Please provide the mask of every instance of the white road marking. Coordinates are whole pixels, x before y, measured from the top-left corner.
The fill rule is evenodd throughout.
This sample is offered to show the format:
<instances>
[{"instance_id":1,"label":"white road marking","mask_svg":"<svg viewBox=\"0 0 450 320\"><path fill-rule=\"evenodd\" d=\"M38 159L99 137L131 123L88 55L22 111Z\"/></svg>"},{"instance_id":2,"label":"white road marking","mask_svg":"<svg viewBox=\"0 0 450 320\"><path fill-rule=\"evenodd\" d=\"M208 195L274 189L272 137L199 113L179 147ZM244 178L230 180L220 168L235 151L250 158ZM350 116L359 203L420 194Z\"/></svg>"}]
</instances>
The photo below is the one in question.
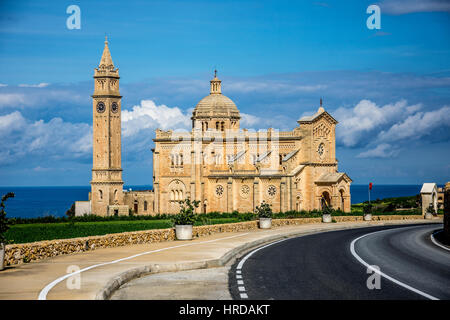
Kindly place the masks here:
<instances>
[{"instance_id":1,"label":"white road marking","mask_svg":"<svg viewBox=\"0 0 450 320\"><path fill-rule=\"evenodd\" d=\"M443 231L444 230L439 230L431 234L431 239L434 244L448 251L450 251L450 249L439 243L435 240L434 235Z\"/></svg>"},{"instance_id":2,"label":"white road marking","mask_svg":"<svg viewBox=\"0 0 450 320\"><path fill-rule=\"evenodd\" d=\"M381 276L407 289L425 297L432 300L439 300L439 299L433 296L421 291L406 284L391 277L380 271L375 268L373 268L358 255L355 250L355 243L359 240L367 236L375 234L375 233L384 232L393 229L386 229L388 230L383 230L369 233L361 236L353 240L350 245L350 250L353 256L362 264L367 268L368 268L379 274Z\"/></svg>"},{"instance_id":3,"label":"white road marking","mask_svg":"<svg viewBox=\"0 0 450 320\"><path fill-rule=\"evenodd\" d=\"M279 240L258 248L254 250L249 253L241 260L236 268L236 279L242 279L241 270L244 264L248 258L256 252L262 249L272 245L283 241L288 240L287 238L285 239ZM245 287L241 286L238 286L238 290L241 292L240 295L241 299L246 299L249 297L248 296L245 292ZM243 280L237 280L237 285L241 285L243 284Z\"/></svg>"},{"instance_id":4,"label":"white road marking","mask_svg":"<svg viewBox=\"0 0 450 320\"><path fill-rule=\"evenodd\" d=\"M243 233L245 234L236 235L224 238L211 240L195 243L189 243L175 246L166 248L159 249L141 253L127 257L108 262L98 264L87 267L75 272L67 274L63 276L58 278L43 288L39 294L38 300L46 300L47 294L54 286L68 278L94 268L106 265L113 264L123 261L132 259L140 256L145 255L152 253L164 251L172 249L177 248L196 245L201 244L214 242L243 236L249 233Z\"/></svg>"},{"instance_id":5,"label":"white road marking","mask_svg":"<svg viewBox=\"0 0 450 320\"><path fill-rule=\"evenodd\" d=\"M287 240L288 239L283 239L271 243L256 249L251 252L244 257L240 262L237 267L237 269L242 269L243 266L247 259L256 252L262 249L277 243Z\"/></svg>"}]
</instances>

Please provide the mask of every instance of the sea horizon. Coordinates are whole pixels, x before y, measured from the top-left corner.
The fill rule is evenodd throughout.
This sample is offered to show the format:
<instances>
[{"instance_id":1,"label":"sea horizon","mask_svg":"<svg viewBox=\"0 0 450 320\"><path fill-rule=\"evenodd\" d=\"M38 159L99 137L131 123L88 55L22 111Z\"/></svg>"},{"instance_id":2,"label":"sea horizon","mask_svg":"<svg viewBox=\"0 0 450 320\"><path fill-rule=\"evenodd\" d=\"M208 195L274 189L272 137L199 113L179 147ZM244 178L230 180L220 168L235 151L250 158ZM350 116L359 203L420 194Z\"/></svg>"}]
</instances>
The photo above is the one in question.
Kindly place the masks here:
<instances>
[{"instance_id":1,"label":"sea horizon","mask_svg":"<svg viewBox=\"0 0 450 320\"><path fill-rule=\"evenodd\" d=\"M80 186L5 186L0 187L0 194L2 195L8 192L15 192L15 197L7 200L5 207L8 217L32 218L50 216L63 217L74 201L87 201L91 186L89 185ZM374 184L370 196L371 200L381 199L393 197L411 196L419 194L422 184ZM360 203L369 200L369 192L367 184L353 184L351 187L351 204ZM124 185L124 190L151 190L153 185ZM444 185L438 184L438 188Z\"/></svg>"}]
</instances>

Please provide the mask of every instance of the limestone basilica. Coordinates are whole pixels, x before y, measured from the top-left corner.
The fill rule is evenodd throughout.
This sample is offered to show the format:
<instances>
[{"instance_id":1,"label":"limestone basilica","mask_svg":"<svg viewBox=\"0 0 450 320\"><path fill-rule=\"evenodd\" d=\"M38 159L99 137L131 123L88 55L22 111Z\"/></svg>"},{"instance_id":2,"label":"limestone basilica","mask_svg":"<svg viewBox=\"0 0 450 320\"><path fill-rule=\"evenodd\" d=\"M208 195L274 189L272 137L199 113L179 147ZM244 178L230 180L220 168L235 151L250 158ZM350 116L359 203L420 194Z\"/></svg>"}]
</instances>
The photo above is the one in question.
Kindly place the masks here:
<instances>
[{"instance_id":1,"label":"limestone basilica","mask_svg":"<svg viewBox=\"0 0 450 320\"><path fill-rule=\"evenodd\" d=\"M201 201L197 212L251 212L263 201L270 203L274 211L305 210L320 209L324 200L335 209L350 211L350 184L352 180L344 173L338 173L338 164L335 154L335 127L337 122L322 106L322 100L316 114L298 119L297 126L291 131L283 132L273 129L255 131L240 128L240 113L234 102L222 93L221 81L216 73L210 83L210 93L198 102L192 114L192 131L180 132L156 130L153 153L153 190L139 191L123 191L121 160L121 96L119 92L119 74L112 61L107 40L99 66L94 73L95 88L93 96L93 161L90 202L77 202L76 214L90 213L104 215L173 213L178 212L179 206L178 201L187 197Z\"/></svg>"}]
</instances>

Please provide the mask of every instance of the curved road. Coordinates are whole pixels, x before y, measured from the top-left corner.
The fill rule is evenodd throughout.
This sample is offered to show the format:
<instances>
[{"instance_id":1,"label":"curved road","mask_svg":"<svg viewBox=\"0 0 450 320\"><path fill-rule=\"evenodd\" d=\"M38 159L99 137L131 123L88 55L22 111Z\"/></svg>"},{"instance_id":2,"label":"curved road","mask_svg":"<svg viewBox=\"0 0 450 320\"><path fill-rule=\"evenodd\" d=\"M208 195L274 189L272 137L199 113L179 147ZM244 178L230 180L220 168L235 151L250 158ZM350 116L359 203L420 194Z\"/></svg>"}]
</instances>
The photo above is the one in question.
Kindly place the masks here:
<instances>
[{"instance_id":1,"label":"curved road","mask_svg":"<svg viewBox=\"0 0 450 320\"><path fill-rule=\"evenodd\" d=\"M440 299L450 299L450 252L433 244L430 238L431 233L436 230L442 228L442 224L424 224L426 225L392 226L374 227L327 232L288 239L259 249L249 256L235 262L229 273L229 289L233 298L290 300L295 299L411 299L427 299L431 296ZM360 237L363 237L354 242L354 251L366 264L379 266L381 272L406 285L410 286L413 290L408 289L381 276L380 289L368 289L367 280L373 273L367 273L367 269L352 253L350 249L352 241ZM415 289L425 294L416 293Z\"/></svg>"}]
</instances>

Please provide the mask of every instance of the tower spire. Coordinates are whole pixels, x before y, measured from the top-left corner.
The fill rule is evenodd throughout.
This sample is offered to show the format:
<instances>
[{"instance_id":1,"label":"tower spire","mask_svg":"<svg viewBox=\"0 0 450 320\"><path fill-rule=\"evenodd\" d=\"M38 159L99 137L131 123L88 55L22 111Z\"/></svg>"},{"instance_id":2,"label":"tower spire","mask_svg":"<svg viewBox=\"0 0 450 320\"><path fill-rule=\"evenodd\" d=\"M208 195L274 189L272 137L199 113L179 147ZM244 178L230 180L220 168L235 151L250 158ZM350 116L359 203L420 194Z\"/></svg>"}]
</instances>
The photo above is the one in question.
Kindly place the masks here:
<instances>
[{"instance_id":1,"label":"tower spire","mask_svg":"<svg viewBox=\"0 0 450 320\"><path fill-rule=\"evenodd\" d=\"M107 36L105 36L105 45L101 59L99 66L99 68L106 69L114 69L114 65L111 57L110 50L109 51Z\"/></svg>"}]
</instances>

